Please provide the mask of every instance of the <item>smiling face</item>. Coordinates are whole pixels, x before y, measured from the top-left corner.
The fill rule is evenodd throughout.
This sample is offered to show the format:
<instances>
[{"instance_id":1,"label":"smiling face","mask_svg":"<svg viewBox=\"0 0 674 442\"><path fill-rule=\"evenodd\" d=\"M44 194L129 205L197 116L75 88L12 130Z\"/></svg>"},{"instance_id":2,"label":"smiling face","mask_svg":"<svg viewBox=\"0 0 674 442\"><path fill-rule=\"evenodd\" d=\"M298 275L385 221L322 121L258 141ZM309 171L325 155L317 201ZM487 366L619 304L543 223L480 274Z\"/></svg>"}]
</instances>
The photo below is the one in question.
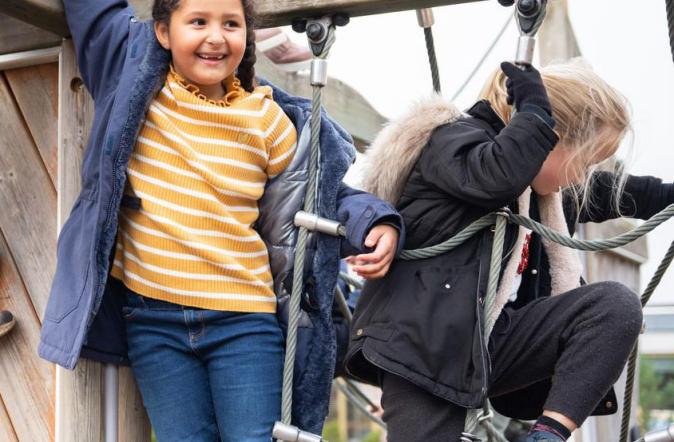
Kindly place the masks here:
<instances>
[{"instance_id":1,"label":"smiling face","mask_svg":"<svg viewBox=\"0 0 674 442\"><path fill-rule=\"evenodd\" d=\"M223 80L235 72L242 60L246 46L246 28L244 12L241 0L182 0L179 6L171 15L169 23L155 22L155 33L161 45L166 49L171 51L174 68L179 75L199 88L201 92L209 98L216 100L221 99L225 93Z\"/></svg>"}]
</instances>

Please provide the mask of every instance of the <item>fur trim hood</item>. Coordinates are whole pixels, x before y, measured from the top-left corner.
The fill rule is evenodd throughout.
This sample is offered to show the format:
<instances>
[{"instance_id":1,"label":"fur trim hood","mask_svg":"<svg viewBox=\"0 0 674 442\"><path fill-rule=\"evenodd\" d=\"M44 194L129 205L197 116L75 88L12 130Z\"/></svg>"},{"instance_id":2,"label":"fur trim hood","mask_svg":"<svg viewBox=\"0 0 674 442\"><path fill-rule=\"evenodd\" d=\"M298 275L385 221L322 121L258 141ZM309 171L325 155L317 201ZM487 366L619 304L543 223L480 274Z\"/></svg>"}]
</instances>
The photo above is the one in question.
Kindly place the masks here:
<instances>
[{"instance_id":1,"label":"fur trim hood","mask_svg":"<svg viewBox=\"0 0 674 442\"><path fill-rule=\"evenodd\" d=\"M439 95L434 95L427 99L416 103L403 115L387 124L368 149L364 159L364 169L366 173L362 180L361 187L366 191L378 197L395 205L400 197L404 186L423 149L428 142L433 131L439 126L454 122L464 115L454 104Z\"/></svg>"}]
</instances>

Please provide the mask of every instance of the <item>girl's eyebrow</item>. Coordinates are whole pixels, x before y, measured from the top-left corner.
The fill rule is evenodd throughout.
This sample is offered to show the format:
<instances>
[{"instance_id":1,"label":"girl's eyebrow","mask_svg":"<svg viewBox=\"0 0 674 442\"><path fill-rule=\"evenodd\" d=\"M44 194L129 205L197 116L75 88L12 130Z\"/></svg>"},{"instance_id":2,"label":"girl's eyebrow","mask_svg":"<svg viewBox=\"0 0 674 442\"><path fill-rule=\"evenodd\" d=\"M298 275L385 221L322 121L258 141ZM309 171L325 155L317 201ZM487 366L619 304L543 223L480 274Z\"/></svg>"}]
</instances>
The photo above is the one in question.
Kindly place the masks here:
<instances>
[{"instance_id":1,"label":"girl's eyebrow","mask_svg":"<svg viewBox=\"0 0 674 442\"><path fill-rule=\"evenodd\" d=\"M206 11L195 10L189 12L185 14L187 17L192 16L209 16L214 15L210 12ZM242 18L242 15L238 13L226 13L222 14L223 19L224 18Z\"/></svg>"}]
</instances>

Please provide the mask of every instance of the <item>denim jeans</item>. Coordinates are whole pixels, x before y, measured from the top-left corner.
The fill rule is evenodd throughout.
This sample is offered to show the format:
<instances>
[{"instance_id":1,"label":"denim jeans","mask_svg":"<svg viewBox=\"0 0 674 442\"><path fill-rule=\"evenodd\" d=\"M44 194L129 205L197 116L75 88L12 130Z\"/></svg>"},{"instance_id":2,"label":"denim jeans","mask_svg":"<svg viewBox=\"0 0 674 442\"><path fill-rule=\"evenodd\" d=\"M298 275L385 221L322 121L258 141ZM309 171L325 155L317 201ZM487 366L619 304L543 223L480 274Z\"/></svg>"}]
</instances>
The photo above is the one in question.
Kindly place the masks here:
<instances>
[{"instance_id":1,"label":"denim jeans","mask_svg":"<svg viewBox=\"0 0 674 442\"><path fill-rule=\"evenodd\" d=\"M275 315L268 313L242 313L197 309L143 297L127 289L123 314L126 321L131 365L152 425L159 441L203 441L270 442L274 422L280 419L282 375L284 351L282 334Z\"/></svg>"}]
</instances>

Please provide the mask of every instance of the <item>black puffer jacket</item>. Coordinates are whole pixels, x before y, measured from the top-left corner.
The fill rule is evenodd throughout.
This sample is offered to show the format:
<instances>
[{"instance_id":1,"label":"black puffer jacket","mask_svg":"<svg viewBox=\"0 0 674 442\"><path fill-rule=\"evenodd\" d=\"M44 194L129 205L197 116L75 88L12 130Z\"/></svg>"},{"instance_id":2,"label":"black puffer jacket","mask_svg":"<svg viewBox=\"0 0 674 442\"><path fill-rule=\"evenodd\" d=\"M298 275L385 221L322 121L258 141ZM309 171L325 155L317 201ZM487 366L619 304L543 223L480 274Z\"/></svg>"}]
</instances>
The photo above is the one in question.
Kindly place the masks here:
<instances>
[{"instance_id":1,"label":"black puffer jacket","mask_svg":"<svg viewBox=\"0 0 674 442\"><path fill-rule=\"evenodd\" d=\"M456 249L435 258L413 261L396 261L385 279L367 284L356 308L347 358L347 369L354 377L377 384L381 369L396 374L436 395L461 406L476 407L481 405L488 385L489 357L481 336L481 301L486 292L493 232L486 229ZM534 114L518 113L506 127L486 101L480 101L468 111L468 115L434 130L407 180L397 204L406 224L406 249L425 247L444 241L481 216L507 205L516 210L515 200L528 187L557 141L555 133ZM674 201L674 186L651 177L628 177L621 205L621 213L639 218L648 218ZM550 277L547 258L539 236L534 234L530 247L530 261L518 293L518 306L550 293ZM599 172L590 189L595 208L591 213L585 210L576 217L570 198L565 198L565 215L571 231L575 220L599 222L619 216L611 206L613 175ZM504 251L510 250L516 241L517 227L509 224ZM536 196L531 197L530 216L538 217ZM544 386L536 392L541 406L548 391Z\"/></svg>"}]
</instances>

